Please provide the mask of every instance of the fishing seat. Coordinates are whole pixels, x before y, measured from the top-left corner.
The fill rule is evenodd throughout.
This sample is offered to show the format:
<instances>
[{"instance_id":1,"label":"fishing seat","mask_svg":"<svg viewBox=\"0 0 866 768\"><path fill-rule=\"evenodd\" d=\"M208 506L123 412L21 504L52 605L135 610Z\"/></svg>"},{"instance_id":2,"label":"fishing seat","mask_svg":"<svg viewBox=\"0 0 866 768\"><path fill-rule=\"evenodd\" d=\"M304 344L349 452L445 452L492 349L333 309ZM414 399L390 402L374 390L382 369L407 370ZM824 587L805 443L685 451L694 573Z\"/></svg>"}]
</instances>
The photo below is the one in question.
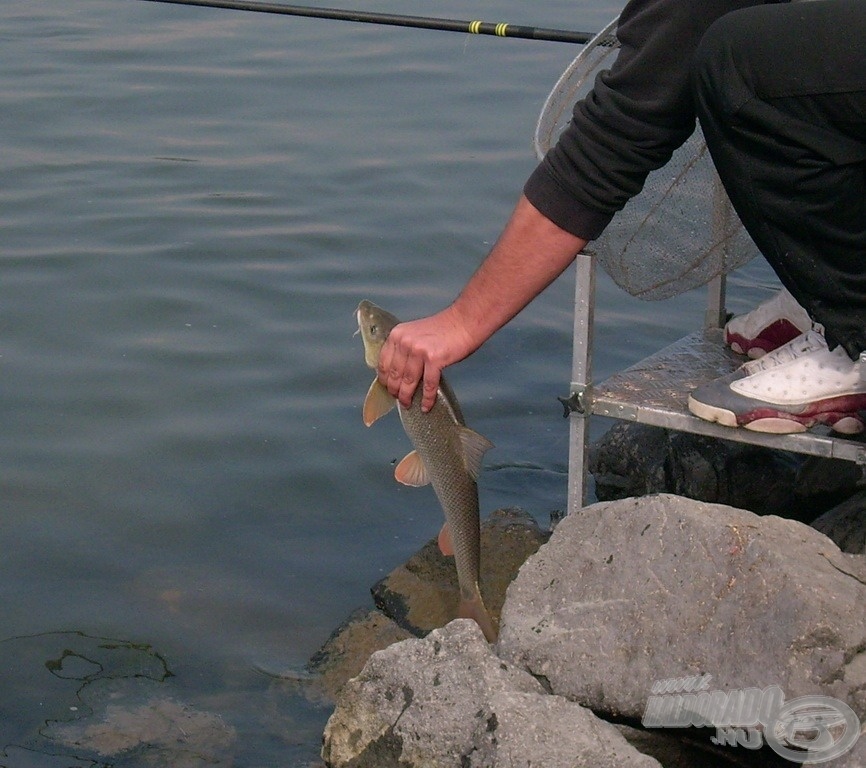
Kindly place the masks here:
<instances>
[{"instance_id":1,"label":"fishing seat","mask_svg":"<svg viewBox=\"0 0 866 768\"><path fill-rule=\"evenodd\" d=\"M595 303L595 260L590 254L580 254L576 260L572 377L569 395L563 399L570 421L568 485L568 513L581 509L590 497L588 466L590 417L600 416L797 453L856 462L862 470L866 463L866 443L862 438L837 436L826 428L816 428L800 434L775 435L728 427L700 419L689 412L687 405L688 394L702 384L729 373L746 359L734 353L723 344L723 327L726 319L725 302L726 277L721 274L708 284L704 327L598 383L592 380L593 331Z\"/></svg>"},{"instance_id":2,"label":"fishing seat","mask_svg":"<svg viewBox=\"0 0 866 768\"><path fill-rule=\"evenodd\" d=\"M819 429L792 435L773 435L719 425L694 417L687 408L688 394L696 388L737 368L744 360L723 346L726 275L751 260L759 253L737 217L710 160L699 126L665 166L649 175L640 194L629 201L588 251L577 256L571 385L569 395L562 399L570 418L568 512L582 508L588 499L588 446L590 418L595 415L772 448L866 464L866 443L854 438L837 437ZM703 327L600 383L592 380L592 350L597 262L626 293L648 300L662 300L706 284L707 304ZM534 135L535 156L542 159L569 122L573 104L590 92L598 72L613 65L620 48L616 16L580 51L550 91L539 116Z\"/></svg>"}]
</instances>

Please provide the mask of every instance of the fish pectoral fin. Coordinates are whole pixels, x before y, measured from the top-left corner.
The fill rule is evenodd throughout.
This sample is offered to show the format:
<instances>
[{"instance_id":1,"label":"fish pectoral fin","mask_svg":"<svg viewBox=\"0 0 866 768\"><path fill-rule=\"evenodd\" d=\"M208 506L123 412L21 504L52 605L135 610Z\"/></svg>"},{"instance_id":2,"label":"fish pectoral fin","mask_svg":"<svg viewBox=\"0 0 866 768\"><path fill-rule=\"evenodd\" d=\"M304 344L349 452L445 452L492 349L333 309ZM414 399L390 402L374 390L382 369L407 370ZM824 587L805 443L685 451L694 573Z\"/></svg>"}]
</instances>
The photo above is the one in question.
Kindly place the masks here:
<instances>
[{"instance_id":1,"label":"fish pectoral fin","mask_svg":"<svg viewBox=\"0 0 866 768\"><path fill-rule=\"evenodd\" d=\"M473 479L477 479L480 472L484 454L490 449L494 447L493 443L483 436L468 427L461 427L460 432L460 437L463 454L463 460L464 466L469 474Z\"/></svg>"},{"instance_id":2,"label":"fish pectoral fin","mask_svg":"<svg viewBox=\"0 0 866 768\"><path fill-rule=\"evenodd\" d=\"M425 465L417 451L412 451L402 459L395 469L394 475L396 480L402 484L417 487L423 486L430 483L430 478Z\"/></svg>"},{"instance_id":3,"label":"fish pectoral fin","mask_svg":"<svg viewBox=\"0 0 866 768\"><path fill-rule=\"evenodd\" d=\"M364 424L368 427L395 407L396 400L379 381L378 379L374 379L364 400L362 413Z\"/></svg>"}]
</instances>

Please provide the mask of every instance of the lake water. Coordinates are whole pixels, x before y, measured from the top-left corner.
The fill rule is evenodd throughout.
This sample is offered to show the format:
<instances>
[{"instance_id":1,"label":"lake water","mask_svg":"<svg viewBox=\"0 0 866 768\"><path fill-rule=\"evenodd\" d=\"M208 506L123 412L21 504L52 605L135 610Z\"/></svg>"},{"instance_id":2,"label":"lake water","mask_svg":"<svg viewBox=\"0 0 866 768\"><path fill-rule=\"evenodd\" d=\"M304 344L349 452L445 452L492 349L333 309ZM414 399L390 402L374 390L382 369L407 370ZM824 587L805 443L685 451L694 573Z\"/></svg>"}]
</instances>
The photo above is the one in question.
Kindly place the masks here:
<instances>
[{"instance_id":1,"label":"lake water","mask_svg":"<svg viewBox=\"0 0 866 768\"><path fill-rule=\"evenodd\" d=\"M390 463L408 450L396 418L365 429L359 409L372 375L364 365L352 311L366 297L407 318L436 310L453 297L495 239L534 163L530 137L543 98L577 50L575 46L120 0L5 0L0 6L0 169L0 265L0 487L3 521L0 555L0 766L152 765L153 755L133 750L107 760L74 742L112 703L134 711L155 699L173 702L195 728L195 713L207 713L232 733L230 750L215 742L211 759L189 765L306 766L316 758L326 712L275 683L275 676L297 671L352 609L369 603L368 588L438 531L442 516L431 491L397 487ZM568 427L555 396L566 394L570 377L572 280L570 271L477 354L450 372L470 424L494 441L480 485L483 510L520 505L546 524L550 511L565 507ZM701 291L655 305L630 298L600 278L595 372L603 377L701 325L704 307ZM364 0L362 9L593 31L619 9L601 0L374 3ZM754 263L731 281L730 309L740 310L766 295L772 280L765 266Z\"/></svg>"}]
</instances>

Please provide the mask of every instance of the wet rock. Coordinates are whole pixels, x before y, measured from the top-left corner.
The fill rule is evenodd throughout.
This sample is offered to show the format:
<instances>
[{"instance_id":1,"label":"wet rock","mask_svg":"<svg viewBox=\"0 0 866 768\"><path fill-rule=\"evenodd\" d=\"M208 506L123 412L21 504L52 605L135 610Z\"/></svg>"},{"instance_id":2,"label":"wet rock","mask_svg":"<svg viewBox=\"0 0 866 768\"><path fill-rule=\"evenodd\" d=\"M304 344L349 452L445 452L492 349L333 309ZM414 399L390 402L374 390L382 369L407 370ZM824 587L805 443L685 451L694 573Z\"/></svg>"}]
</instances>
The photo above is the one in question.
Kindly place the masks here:
<instances>
[{"instance_id":1,"label":"wet rock","mask_svg":"<svg viewBox=\"0 0 866 768\"><path fill-rule=\"evenodd\" d=\"M669 431L645 425L618 422L590 447L588 467L595 480L596 495L599 500L609 500L641 496L666 490L668 485L665 464L669 451Z\"/></svg>"},{"instance_id":2,"label":"wet rock","mask_svg":"<svg viewBox=\"0 0 866 768\"><path fill-rule=\"evenodd\" d=\"M499 654L505 660L547 681L550 690L602 713L641 719L654 683L664 679L710 674L714 691L779 686L788 699L818 693L846 701L861 718L866 714L866 617L862 609L866 595L866 570L863 558L842 553L827 537L803 524L773 516L761 517L742 510L665 495L595 504L561 521L549 542L526 563L509 590L502 618Z\"/></svg>"},{"instance_id":3,"label":"wet rock","mask_svg":"<svg viewBox=\"0 0 866 768\"><path fill-rule=\"evenodd\" d=\"M367 610L359 609L340 626L310 660L308 667L313 676L305 682L304 691L310 699L321 703L335 701L340 691L348 680L359 673L370 656L376 651L412 636L408 631L400 627L392 620L376 609Z\"/></svg>"},{"instance_id":4,"label":"wet rock","mask_svg":"<svg viewBox=\"0 0 866 768\"><path fill-rule=\"evenodd\" d=\"M401 627L419 637L455 618L459 595L456 571L453 558L442 555L434 538L405 563L400 565L372 588L374 602L379 609ZM550 536L546 531L542 531L532 516L517 507L495 510L481 525L481 547L482 567L480 587L487 607L494 620L498 619L505 597L506 588L516 575L521 565Z\"/></svg>"},{"instance_id":5,"label":"wet rock","mask_svg":"<svg viewBox=\"0 0 866 768\"><path fill-rule=\"evenodd\" d=\"M493 766L504 768L532 765L607 768L658 768L658 762L637 752L613 726L600 720L578 704L548 695L534 677L498 658L473 621L459 619L421 639L410 639L373 655L360 675L348 683L325 730L322 756L331 768L398 768L446 768Z\"/></svg>"}]
</instances>

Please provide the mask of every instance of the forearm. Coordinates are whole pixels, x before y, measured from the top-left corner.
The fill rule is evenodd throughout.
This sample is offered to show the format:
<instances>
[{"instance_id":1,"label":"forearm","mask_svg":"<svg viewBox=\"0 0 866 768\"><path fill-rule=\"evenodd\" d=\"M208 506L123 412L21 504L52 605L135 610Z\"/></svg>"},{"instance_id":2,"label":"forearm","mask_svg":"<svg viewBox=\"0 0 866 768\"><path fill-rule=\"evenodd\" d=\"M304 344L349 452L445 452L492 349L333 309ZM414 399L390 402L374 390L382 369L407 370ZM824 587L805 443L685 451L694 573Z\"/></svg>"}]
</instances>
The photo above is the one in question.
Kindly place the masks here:
<instances>
[{"instance_id":1,"label":"forearm","mask_svg":"<svg viewBox=\"0 0 866 768\"><path fill-rule=\"evenodd\" d=\"M561 229L536 209L522 196L499 240L457 298L450 306L433 316L398 325L392 331L379 356L379 379L405 407L409 406L416 388L423 382L422 408L432 407L443 368L467 357L519 312L571 263L586 241Z\"/></svg>"},{"instance_id":2,"label":"forearm","mask_svg":"<svg viewBox=\"0 0 866 768\"><path fill-rule=\"evenodd\" d=\"M567 268L586 244L585 240L562 229L539 212L525 197L521 197L509 221L490 253L466 285L450 309L477 348L525 307Z\"/></svg>"}]
</instances>

